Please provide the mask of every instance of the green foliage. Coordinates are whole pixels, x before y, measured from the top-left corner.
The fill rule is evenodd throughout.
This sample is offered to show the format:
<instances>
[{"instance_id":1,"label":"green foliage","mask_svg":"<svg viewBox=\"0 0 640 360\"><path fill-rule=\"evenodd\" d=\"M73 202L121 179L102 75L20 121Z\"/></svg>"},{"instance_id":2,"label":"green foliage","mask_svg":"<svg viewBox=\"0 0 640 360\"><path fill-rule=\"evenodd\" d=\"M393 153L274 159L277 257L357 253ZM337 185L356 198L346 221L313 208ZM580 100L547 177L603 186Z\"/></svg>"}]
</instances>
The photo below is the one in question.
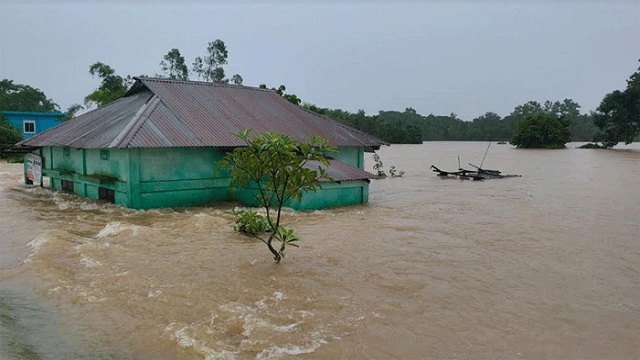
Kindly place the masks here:
<instances>
[{"instance_id":1,"label":"green foliage","mask_svg":"<svg viewBox=\"0 0 640 360\"><path fill-rule=\"evenodd\" d=\"M273 132L253 136L249 130L234 134L247 143L246 147L239 147L227 154L220 164L220 170L230 170L232 178L230 186L239 188L250 187L256 190L256 199L266 211L264 231L272 230L268 238L256 237L265 243L274 256L275 262L280 262L287 244L292 244L299 240L293 231L281 226L282 207L290 201L300 200L306 191L314 191L321 188L320 179L332 180L325 170L329 163L325 153L338 151L335 147L329 146L327 140L316 136L309 136L306 142L295 141L289 136ZM259 215L247 212L236 214L236 230L248 234L255 233L264 228ZM280 242L280 247L276 250L272 244L273 239Z\"/></svg>"},{"instance_id":2,"label":"green foliage","mask_svg":"<svg viewBox=\"0 0 640 360\"><path fill-rule=\"evenodd\" d=\"M6 118L2 112L0 112L0 151L2 151L6 148L22 140L23 138L22 133L14 128L10 122Z\"/></svg>"},{"instance_id":3,"label":"green foliage","mask_svg":"<svg viewBox=\"0 0 640 360\"><path fill-rule=\"evenodd\" d=\"M85 106L89 108L96 106L100 107L112 102L122 97L126 92L133 80L130 76L124 77L115 74L115 70L109 66L100 62L98 62L90 66L89 73L93 76L97 76L102 80L100 86L94 91L85 97Z\"/></svg>"},{"instance_id":4,"label":"green foliage","mask_svg":"<svg viewBox=\"0 0 640 360\"><path fill-rule=\"evenodd\" d=\"M373 169L376 170L377 174L375 174L379 177L384 178L388 175L384 172L383 167L383 163L377 153L374 153L373 158L375 164L373 165Z\"/></svg>"},{"instance_id":5,"label":"green foliage","mask_svg":"<svg viewBox=\"0 0 640 360\"><path fill-rule=\"evenodd\" d=\"M77 112L83 110L84 108L82 105L78 104L74 104L70 105L66 112L65 116L61 119L65 121L74 118Z\"/></svg>"},{"instance_id":6,"label":"green foliage","mask_svg":"<svg viewBox=\"0 0 640 360\"><path fill-rule=\"evenodd\" d=\"M163 60L160 64L165 77L172 79L185 80L189 80L189 73L188 68L185 62L185 58L181 55L179 50L173 47L165 56L164 54Z\"/></svg>"},{"instance_id":7,"label":"green foliage","mask_svg":"<svg viewBox=\"0 0 640 360\"><path fill-rule=\"evenodd\" d=\"M606 95L597 109L597 113L594 117L594 123L602 131L594 139L594 141L600 141L605 148L610 148L623 141L628 144L634 141L640 134L640 68L627 79L627 88L623 91L617 90Z\"/></svg>"},{"instance_id":8,"label":"green foliage","mask_svg":"<svg viewBox=\"0 0 640 360\"><path fill-rule=\"evenodd\" d=\"M238 85L242 85L243 81L242 75L236 74L232 76L231 81L233 84Z\"/></svg>"},{"instance_id":9,"label":"green foliage","mask_svg":"<svg viewBox=\"0 0 640 360\"><path fill-rule=\"evenodd\" d=\"M520 148L561 148L565 147L565 143L570 140L569 125L566 120L557 118L551 115L543 114L526 115L524 119L518 122L515 135L510 143Z\"/></svg>"},{"instance_id":10,"label":"green foliage","mask_svg":"<svg viewBox=\"0 0 640 360\"><path fill-rule=\"evenodd\" d=\"M234 230L241 233L251 236L256 236L265 233L269 229L269 225L263 216L259 214L255 211L251 209L246 210L233 210L232 213L235 217L235 221Z\"/></svg>"},{"instance_id":11,"label":"green foliage","mask_svg":"<svg viewBox=\"0 0 640 360\"><path fill-rule=\"evenodd\" d=\"M47 98L45 94L40 90L27 85L18 84L14 84L12 80L4 79L0 81L0 111L15 111L38 112L59 112L59 105Z\"/></svg>"},{"instance_id":12,"label":"green foliage","mask_svg":"<svg viewBox=\"0 0 640 360\"><path fill-rule=\"evenodd\" d=\"M296 105L300 105L302 101L301 99L296 96L298 95L292 94L287 94L285 93L286 87L283 85L281 85L277 88L271 88L271 89L276 91L277 93L290 102ZM266 84L261 84L260 83L259 88L263 89L267 88Z\"/></svg>"},{"instance_id":13,"label":"green foliage","mask_svg":"<svg viewBox=\"0 0 640 360\"><path fill-rule=\"evenodd\" d=\"M373 157L375 164L373 165L373 169L376 170L377 174L376 175L381 178L386 178L387 176L386 172L383 169L383 163L380 158L378 154L374 152ZM404 171L400 171L395 168L395 166L391 166L389 170L389 175L393 178L397 177L401 177L404 175Z\"/></svg>"},{"instance_id":14,"label":"green foliage","mask_svg":"<svg viewBox=\"0 0 640 360\"><path fill-rule=\"evenodd\" d=\"M15 128L2 111L50 112L55 112L59 111L59 106L50 99L40 90L27 85L18 84L14 84L12 80L4 79L0 81L0 152L12 145L22 140L23 138L21 131Z\"/></svg>"},{"instance_id":15,"label":"green foliage","mask_svg":"<svg viewBox=\"0 0 640 360\"><path fill-rule=\"evenodd\" d=\"M208 55L203 58L201 57L196 57L194 62L192 71L197 74L198 78L206 81L218 83L227 83L229 80L225 78L224 68L222 66L227 64L228 52L224 41L217 39L214 41L209 43L207 49Z\"/></svg>"},{"instance_id":16,"label":"green foliage","mask_svg":"<svg viewBox=\"0 0 640 360\"><path fill-rule=\"evenodd\" d=\"M507 140L513 137L518 122L528 115L545 114L556 116L562 116L570 123L571 141L590 140L598 129L593 124L591 115L579 115L580 106L572 100L566 99L561 102L555 102L547 101L543 104L533 101L517 106L512 113L503 118L492 112L488 112L470 121L464 121L460 119L454 113L445 116L432 114L425 116L419 114L412 107L406 108L404 112L394 111L380 111L378 115L370 116L366 115L363 110L353 113L339 109L320 108L312 104L304 103L303 107L392 143L402 143L419 144L425 141L480 141Z\"/></svg>"},{"instance_id":17,"label":"green foliage","mask_svg":"<svg viewBox=\"0 0 640 360\"><path fill-rule=\"evenodd\" d=\"M404 171L400 171L395 168L395 166L391 166L389 170L389 172L392 178L398 177L402 177L404 175Z\"/></svg>"}]
</instances>

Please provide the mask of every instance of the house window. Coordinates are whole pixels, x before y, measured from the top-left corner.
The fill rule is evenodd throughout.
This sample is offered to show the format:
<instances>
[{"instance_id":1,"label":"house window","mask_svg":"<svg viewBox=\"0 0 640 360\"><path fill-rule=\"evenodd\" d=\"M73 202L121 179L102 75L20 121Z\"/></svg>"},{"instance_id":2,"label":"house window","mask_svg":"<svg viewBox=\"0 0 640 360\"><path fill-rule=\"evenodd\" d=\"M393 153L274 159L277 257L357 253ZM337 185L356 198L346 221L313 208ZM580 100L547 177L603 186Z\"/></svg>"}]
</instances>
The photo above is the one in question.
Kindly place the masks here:
<instances>
[{"instance_id":1,"label":"house window","mask_svg":"<svg viewBox=\"0 0 640 360\"><path fill-rule=\"evenodd\" d=\"M103 160L109 160L109 156L110 156L109 150L105 150L103 149L101 150L100 151L100 159Z\"/></svg>"},{"instance_id":2,"label":"house window","mask_svg":"<svg viewBox=\"0 0 640 360\"><path fill-rule=\"evenodd\" d=\"M68 147L64 147L63 150L63 156L66 157L70 157L70 148Z\"/></svg>"},{"instance_id":3,"label":"house window","mask_svg":"<svg viewBox=\"0 0 640 360\"><path fill-rule=\"evenodd\" d=\"M99 187L99 198L100 200L104 200L111 203L115 203L115 192L114 190L101 187Z\"/></svg>"},{"instance_id":4,"label":"house window","mask_svg":"<svg viewBox=\"0 0 640 360\"><path fill-rule=\"evenodd\" d=\"M34 134L35 132L35 121L31 120L24 120L23 123L23 132L26 134Z\"/></svg>"},{"instance_id":5,"label":"house window","mask_svg":"<svg viewBox=\"0 0 640 360\"><path fill-rule=\"evenodd\" d=\"M73 193L74 191L74 185L73 181L65 180L61 180L62 189L64 192L68 192Z\"/></svg>"}]
</instances>

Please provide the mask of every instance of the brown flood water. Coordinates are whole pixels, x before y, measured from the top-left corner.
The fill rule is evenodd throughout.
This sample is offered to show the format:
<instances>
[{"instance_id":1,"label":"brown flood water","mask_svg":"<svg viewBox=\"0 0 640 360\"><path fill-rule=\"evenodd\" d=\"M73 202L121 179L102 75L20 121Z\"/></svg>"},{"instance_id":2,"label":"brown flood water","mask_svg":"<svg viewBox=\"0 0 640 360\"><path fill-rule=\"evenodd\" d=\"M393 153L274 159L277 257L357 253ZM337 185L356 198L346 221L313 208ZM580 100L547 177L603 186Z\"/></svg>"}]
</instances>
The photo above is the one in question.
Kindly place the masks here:
<instances>
[{"instance_id":1,"label":"brown flood water","mask_svg":"<svg viewBox=\"0 0 640 360\"><path fill-rule=\"evenodd\" d=\"M518 150L509 145L492 145L483 166L524 177L479 182L439 179L428 169L431 164L451 171L458 167L457 158L479 165L488 143L431 142L420 145L396 145L379 150L386 170L392 165L406 172L403 177L371 182L369 205L303 213L287 212L285 221L303 237L300 248L291 248L282 264L275 264L264 245L233 232L229 204L206 208L136 211L21 184L22 165L0 163L0 289L7 294L27 289L43 307L55 313L57 326L44 327L42 336L84 338L88 340L69 343L81 354L118 354L108 358L171 359L288 359L549 358L640 359L640 145L623 146L614 150L578 150L573 143L563 150ZM373 163L369 155L366 168L371 171ZM34 339L36 351L44 342Z\"/></svg>"}]
</instances>

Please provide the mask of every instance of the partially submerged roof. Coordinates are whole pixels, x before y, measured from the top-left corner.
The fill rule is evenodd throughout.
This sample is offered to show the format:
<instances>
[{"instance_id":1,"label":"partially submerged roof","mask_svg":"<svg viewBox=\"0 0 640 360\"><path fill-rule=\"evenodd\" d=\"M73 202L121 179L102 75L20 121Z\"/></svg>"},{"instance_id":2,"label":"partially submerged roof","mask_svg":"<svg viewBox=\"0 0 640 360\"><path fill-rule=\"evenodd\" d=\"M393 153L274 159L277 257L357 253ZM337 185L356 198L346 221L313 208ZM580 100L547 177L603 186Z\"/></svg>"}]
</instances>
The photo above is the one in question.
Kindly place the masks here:
<instances>
[{"instance_id":1,"label":"partially submerged roof","mask_svg":"<svg viewBox=\"0 0 640 360\"><path fill-rule=\"evenodd\" d=\"M368 172L352 166L338 160L332 158L328 158L329 164L328 168L319 161L310 161L305 164L305 167L309 169L318 171L320 166L325 169L327 175L337 182L353 180L359 180L378 179L379 177ZM326 181L328 180L322 177L321 181Z\"/></svg>"},{"instance_id":2,"label":"partially submerged roof","mask_svg":"<svg viewBox=\"0 0 640 360\"><path fill-rule=\"evenodd\" d=\"M122 99L79 116L52 129L19 143L28 146L66 146L78 148L150 148L173 147L231 147L247 145L232 133L249 129L256 133L275 131L292 136L295 140L304 141L307 135L323 136L334 146L363 146L367 148L377 148L388 143L375 137L290 103L275 91L235 85L140 77Z\"/></svg>"}]
</instances>

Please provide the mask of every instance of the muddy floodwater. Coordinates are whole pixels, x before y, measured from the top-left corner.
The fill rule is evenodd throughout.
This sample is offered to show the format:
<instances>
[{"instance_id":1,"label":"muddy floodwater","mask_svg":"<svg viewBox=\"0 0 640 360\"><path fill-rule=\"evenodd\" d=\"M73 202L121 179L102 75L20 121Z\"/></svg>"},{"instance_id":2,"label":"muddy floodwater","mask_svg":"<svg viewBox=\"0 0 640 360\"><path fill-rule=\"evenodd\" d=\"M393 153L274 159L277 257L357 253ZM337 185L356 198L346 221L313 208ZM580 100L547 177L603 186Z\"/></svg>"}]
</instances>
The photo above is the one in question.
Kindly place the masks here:
<instances>
[{"instance_id":1,"label":"muddy floodwater","mask_svg":"<svg viewBox=\"0 0 640 360\"><path fill-rule=\"evenodd\" d=\"M523 177L472 182L440 179L428 168L433 164L444 170L455 170L460 162L480 164L488 143L429 142L422 145L396 145L379 150L386 171L392 165L405 172L403 177L371 181L369 205L310 212L286 212L284 221L303 237L299 248L290 248L281 264L275 264L265 245L233 232L231 215L234 203L199 208L138 211L22 184L22 164L0 163L0 359L356 359L489 358L640 359L640 148L637 144L609 150L581 150L570 144L564 150L520 150L508 145L491 145L483 166ZM374 162L368 153L365 166L370 172Z\"/></svg>"}]
</instances>

